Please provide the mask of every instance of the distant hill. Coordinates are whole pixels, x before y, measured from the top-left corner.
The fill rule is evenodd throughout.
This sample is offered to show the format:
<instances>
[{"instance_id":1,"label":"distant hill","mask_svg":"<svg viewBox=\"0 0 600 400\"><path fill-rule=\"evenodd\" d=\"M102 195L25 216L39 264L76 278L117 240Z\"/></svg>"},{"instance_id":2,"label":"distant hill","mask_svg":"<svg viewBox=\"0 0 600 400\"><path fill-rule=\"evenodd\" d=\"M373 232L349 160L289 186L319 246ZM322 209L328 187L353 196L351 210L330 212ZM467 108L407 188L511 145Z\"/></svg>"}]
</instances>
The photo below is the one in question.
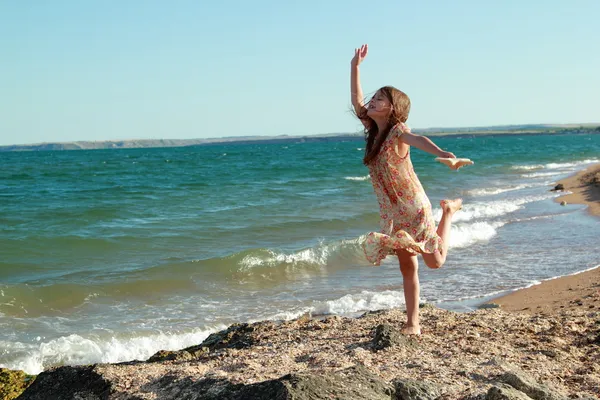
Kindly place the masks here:
<instances>
[{"instance_id":1,"label":"distant hill","mask_svg":"<svg viewBox=\"0 0 600 400\"><path fill-rule=\"evenodd\" d=\"M365 139L362 132L356 133L336 133L305 136L291 136L287 135L271 136L244 136L220 138L198 139L140 139L97 141L85 141L29 144L0 146L0 152L19 151L79 150L131 148L180 147L190 146L211 145L231 143L241 144L258 143L286 143L346 141L351 140L361 141ZM414 133L425 134L431 136L458 135L462 136L483 135L528 134L565 134L600 133L600 124L582 124L556 125L532 124L530 125L515 125L480 127L440 128L414 129Z\"/></svg>"}]
</instances>

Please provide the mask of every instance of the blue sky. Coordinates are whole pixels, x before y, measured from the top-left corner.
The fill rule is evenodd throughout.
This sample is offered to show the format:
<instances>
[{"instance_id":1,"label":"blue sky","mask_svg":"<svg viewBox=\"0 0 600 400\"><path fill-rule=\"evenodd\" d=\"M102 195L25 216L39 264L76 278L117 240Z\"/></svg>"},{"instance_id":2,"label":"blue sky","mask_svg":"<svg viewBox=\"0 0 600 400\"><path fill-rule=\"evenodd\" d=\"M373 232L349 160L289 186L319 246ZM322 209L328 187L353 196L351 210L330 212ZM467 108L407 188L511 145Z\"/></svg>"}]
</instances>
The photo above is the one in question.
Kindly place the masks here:
<instances>
[{"instance_id":1,"label":"blue sky","mask_svg":"<svg viewBox=\"0 0 600 400\"><path fill-rule=\"evenodd\" d=\"M322 0L288 1L174 1L132 0L79 1L0 1L0 144L140 138L190 138L280 134L297 135L359 131L360 125L349 112L349 63L355 47L368 42L370 51L361 69L365 94L389 83L408 93L413 105L408 124L416 128L538 123L573 123L600 122L600 0L467 1L378 1L370 2Z\"/></svg>"}]
</instances>

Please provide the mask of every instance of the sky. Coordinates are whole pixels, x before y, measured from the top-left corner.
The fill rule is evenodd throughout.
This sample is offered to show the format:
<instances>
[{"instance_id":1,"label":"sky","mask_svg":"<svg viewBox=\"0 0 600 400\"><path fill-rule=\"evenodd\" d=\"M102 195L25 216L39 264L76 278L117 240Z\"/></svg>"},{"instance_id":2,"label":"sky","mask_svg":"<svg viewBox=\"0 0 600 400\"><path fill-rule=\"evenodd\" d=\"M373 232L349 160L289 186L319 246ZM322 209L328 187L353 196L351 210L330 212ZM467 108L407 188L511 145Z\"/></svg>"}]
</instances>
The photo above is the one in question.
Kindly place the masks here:
<instances>
[{"instance_id":1,"label":"sky","mask_svg":"<svg viewBox=\"0 0 600 400\"><path fill-rule=\"evenodd\" d=\"M54 1L0 1L0 145L85 140L206 138L263 135L305 135L360 131L361 125L350 112L349 78L350 62L356 47L368 42L370 51L361 68L363 90L367 96L386 84L405 91L413 102L408 124L415 128L477 126L540 123L600 123L600 0L506 0L494 2L463 0L376 1L330 0L277 1L109 0L97 1L58 0Z\"/></svg>"}]
</instances>

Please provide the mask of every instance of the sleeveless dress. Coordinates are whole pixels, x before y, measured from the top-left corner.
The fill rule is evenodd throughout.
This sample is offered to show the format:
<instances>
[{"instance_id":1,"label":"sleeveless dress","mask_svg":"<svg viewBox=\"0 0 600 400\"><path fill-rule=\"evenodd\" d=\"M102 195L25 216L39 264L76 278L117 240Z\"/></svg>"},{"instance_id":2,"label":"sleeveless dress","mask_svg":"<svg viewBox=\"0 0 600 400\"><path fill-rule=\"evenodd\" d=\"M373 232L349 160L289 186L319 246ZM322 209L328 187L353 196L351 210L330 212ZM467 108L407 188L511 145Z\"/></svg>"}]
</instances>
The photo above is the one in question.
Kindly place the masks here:
<instances>
[{"instance_id":1,"label":"sleeveless dress","mask_svg":"<svg viewBox=\"0 0 600 400\"><path fill-rule=\"evenodd\" d=\"M368 166L371 179L380 207L380 232L372 232L367 234L363 247L367 260L371 263L378 266L387 255L395 255L397 250L403 249L412 254L423 253L432 253L443 248L443 239L437 235L431 204L423 188L414 171L410 156L410 150L404 155L398 154L397 149L400 143L400 137L403 132L401 126L396 126L390 132L383 144L378 155Z\"/></svg>"}]
</instances>

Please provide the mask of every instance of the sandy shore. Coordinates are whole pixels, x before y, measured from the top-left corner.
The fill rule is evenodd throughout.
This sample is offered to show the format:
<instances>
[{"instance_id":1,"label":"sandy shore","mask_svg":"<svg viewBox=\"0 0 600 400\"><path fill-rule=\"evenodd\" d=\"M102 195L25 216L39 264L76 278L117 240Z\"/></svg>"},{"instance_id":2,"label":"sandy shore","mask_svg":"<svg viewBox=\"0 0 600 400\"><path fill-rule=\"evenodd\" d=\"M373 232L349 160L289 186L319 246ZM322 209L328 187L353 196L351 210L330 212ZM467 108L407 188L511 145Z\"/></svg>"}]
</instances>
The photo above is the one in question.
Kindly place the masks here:
<instances>
[{"instance_id":1,"label":"sandy shore","mask_svg":"<svg viewBox=\"0 0 600 400\"><path fill-rule=\"evenodd\" d=\"M600 265L591 270L576 274L545 281L540 284L508 294L492 300L488 303L498 304L504 310L550 315L556 312L578 310L600 311Z\"/></svg>"},{"instance_id":2,"label":"sandy shore","mask_svg":"<svg viewBox=\"0 0 600 400\"><path fill-rule=\"evenodd\" d=\"M556 198L557 202L565 201L568 203L583 204L587 205L590 213L596 216L600 216L600 164L596 164L574 175L559 182L558 183L563 185L565 190L573 193Z\"/></svg>"}]
</instances>

